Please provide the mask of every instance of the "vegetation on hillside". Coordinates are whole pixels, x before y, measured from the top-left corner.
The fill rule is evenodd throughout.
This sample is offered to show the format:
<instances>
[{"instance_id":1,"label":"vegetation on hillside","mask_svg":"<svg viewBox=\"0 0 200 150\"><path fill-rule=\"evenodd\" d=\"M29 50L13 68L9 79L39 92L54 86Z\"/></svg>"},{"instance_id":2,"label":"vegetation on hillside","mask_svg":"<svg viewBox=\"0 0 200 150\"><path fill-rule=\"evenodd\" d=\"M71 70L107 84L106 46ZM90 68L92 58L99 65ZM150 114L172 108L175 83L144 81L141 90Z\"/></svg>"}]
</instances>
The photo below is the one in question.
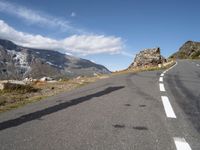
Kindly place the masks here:
<instances>
[{"instance_id":1,"label":"vegetation on hillside","mask_svg":"<svg viewBox=\"0 0 200 150\"><path fill-rule=\"evenodd\" d=\"M187 41L179 50L179 51L170 56L170 58L185 59L200 59L200 42Z\"/></svg>"}]
</instances>

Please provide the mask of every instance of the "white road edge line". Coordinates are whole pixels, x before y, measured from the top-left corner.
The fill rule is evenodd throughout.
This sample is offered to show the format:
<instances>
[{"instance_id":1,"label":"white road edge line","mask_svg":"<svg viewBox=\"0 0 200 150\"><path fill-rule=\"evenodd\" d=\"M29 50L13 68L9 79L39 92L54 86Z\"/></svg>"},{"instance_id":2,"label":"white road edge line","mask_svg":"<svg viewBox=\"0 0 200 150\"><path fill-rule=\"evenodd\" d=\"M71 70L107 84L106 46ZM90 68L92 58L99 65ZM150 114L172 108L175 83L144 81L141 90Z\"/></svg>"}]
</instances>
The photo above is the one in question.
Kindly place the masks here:
<instances>
[{"instance_id":1,"label":"white road edge line","mask_svg":"<svg viewBox=\"0 0 200 150\"><path fill-rule=\"evenodd\" d=\"M159 82L163 82L163 77L160 77L159 80Z\"/></svg>"},{"instance_id":2,"label":"white road edge line","mask_svg":"<svg viewBox=\"0 0 200 150\"><path fill-rule=\"evenodd\" d=\"M161 96L161 97L163 104L166 115L168 118L176 118L176 116L173 109L167 96Z\"/></svg>"},{"instance_id":3,"label":"white road edge line","mask_svg":"<svg viewBox=\"0 0 200 150\"><path fill-rule=\"evenodd\" d=\"M176 61L175 65L172 66L163 72L164 73L165 73L170 70L178 64Z\"/></svg>"},{"instance_id":4,"label":"white road edge line","mask_svg":"<svg viewBox=\"0 0 200 150\"><path fill-rule=\"evenodd\" d=\"M164 92L165 90L164 85L165 84L161 83L159 84L160 90L160 91Z\"/></svg>"},{"instance_id":5,"label":"white road edge line","mask_svg":"<svg viewBox=\"0 0 200 150\"><path fill-rule=\"evenodd\" d=\"M177 150L192 150L190 146L186 141L184 138L176 137L174 137L174 142L176 146Z\"/></svg>"}]
</instances>

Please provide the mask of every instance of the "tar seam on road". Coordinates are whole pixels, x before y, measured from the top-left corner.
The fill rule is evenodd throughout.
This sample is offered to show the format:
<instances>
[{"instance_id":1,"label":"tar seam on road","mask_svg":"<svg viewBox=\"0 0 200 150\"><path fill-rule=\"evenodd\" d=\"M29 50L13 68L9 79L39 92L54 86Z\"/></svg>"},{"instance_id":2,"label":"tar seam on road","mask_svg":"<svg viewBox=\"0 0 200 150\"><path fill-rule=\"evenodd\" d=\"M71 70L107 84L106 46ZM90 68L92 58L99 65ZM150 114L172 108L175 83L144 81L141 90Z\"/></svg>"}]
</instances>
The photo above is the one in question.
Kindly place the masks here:
<instances>
[{"instance_id":1,"label":"tar seam on road","mask_svg":"<svg viewBox=\"0 0 200 150\"><path fill-rule=\"evenodd\" d=\"M163 104L166 115L168 118L176 118L176 116L173 109L167 96L161 96L161 97Z\"/></svg>"},{"instance_id":2,"label":"tar seam on road","mask_svg":"<svg viewBox=\"0 0 200 150\"><path fill-rule=\"evenodd\" d=\"M186 141L184 138L176 137L174 137L174 142L176 146L177 150L192 150L190 146Z\"/></svg>"}]
</instances>

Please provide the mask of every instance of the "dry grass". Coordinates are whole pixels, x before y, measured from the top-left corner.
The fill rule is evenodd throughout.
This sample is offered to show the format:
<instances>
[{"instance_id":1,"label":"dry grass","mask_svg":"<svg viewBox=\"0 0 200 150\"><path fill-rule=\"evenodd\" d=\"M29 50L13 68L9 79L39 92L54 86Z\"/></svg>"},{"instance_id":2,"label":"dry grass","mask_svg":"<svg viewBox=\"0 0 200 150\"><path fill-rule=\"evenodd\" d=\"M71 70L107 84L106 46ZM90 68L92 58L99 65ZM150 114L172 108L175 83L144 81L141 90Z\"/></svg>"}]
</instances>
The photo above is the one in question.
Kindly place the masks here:
<instances>
[{"instance_id":1,"label":"dry grass","mask_svg":"<svg viewBox=\"0 0 200 150\"><path fill-rule=\"evenodd\" d=\"M43 82L39 81L35 82L30 85L26 86L28 88L24 89L20 89L8 90L0 91L0 112L4 112L10 110L14 108L17 108L26 104L45 99L46 98L50 96L52 96L62 92L66 92L80 87L85 85L96 81L102 78L107 78L108 76L103 75L105 76L89 77L82 77L69 80L65 80L54 82Z\"/></svg>"}]
</instances>

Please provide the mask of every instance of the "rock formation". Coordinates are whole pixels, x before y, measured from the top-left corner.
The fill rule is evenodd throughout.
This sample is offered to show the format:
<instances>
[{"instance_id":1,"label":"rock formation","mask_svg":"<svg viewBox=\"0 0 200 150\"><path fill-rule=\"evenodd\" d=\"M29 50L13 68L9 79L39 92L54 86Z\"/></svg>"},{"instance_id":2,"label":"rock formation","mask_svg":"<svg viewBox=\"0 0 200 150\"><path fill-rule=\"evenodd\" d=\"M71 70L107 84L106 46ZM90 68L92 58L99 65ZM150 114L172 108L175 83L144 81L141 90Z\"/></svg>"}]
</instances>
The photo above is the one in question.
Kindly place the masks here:
<instances>
[{"instance_id":1,"label":"rock formation","mask_svg":"<svg viewBox=\"0 0 200 150\"><path fill-rule=\"evenodd\" d=\"M139 54L137 54L135 58L133 63L130 65L129 69L132 68L139 67L154 66L158 66L158 64L161 64L165 62L167 60L162 56L161 56L160 52L160 48L153 48L151 49L145 49L139 52Z\"/></svg>"}]
</instances>

